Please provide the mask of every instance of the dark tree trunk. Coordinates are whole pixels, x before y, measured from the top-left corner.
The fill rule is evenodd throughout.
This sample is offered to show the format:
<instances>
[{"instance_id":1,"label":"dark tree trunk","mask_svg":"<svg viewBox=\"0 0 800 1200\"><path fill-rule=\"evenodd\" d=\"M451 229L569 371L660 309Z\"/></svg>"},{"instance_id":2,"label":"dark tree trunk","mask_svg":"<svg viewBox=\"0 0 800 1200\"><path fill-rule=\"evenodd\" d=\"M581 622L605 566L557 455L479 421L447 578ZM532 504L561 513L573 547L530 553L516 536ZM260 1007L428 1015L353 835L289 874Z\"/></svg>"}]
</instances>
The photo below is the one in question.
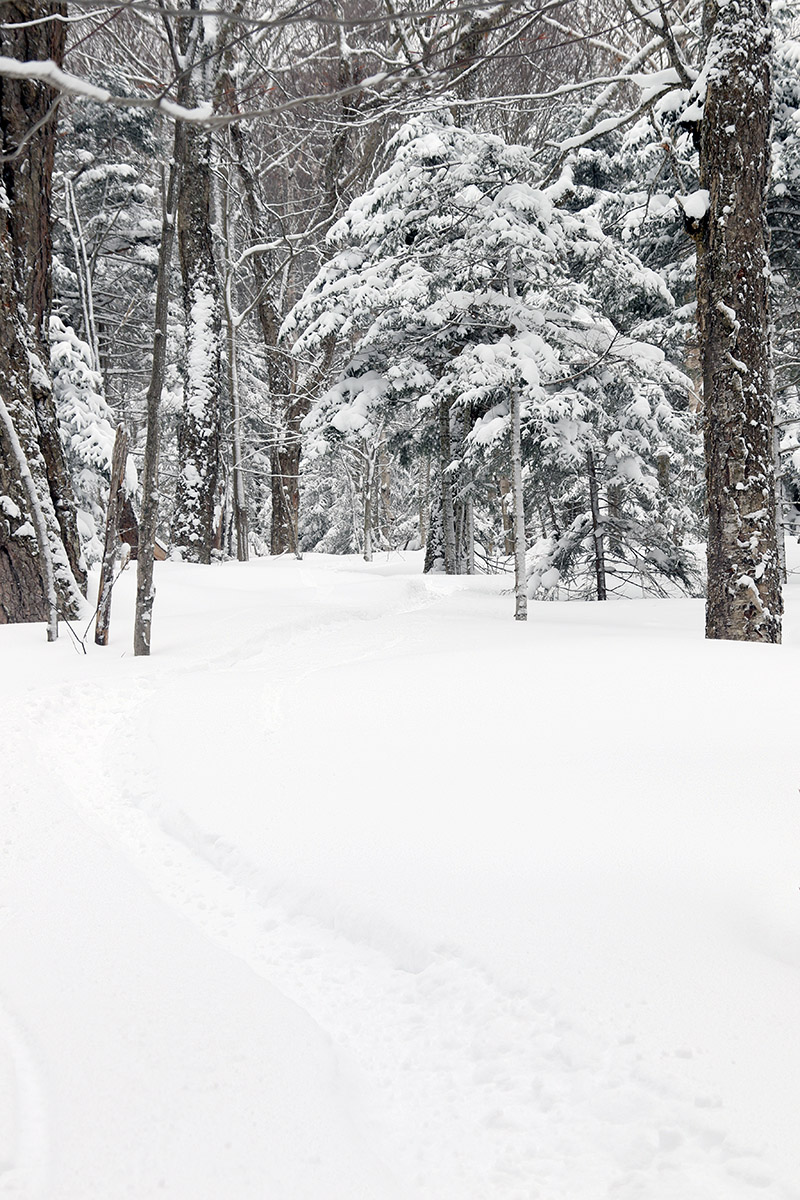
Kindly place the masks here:
<instances>
[{"instance_id":1,"label":"dark tree trunk","mask_svg":"<svg viewBox=\"0 0 800 1200\"><path fill-rule=\"evenodd\" d=\"M7 202L0 217L0 376L5 382L4 398L41 510L54 570L59 605L64 615L74 615L80 604L80 592L85 586L72 489L60 440L47 367L47 326L50 316L52 251L50 209L55 141L55 93L41 82L4 77L0 79L0 133L3 157L2 186ZM36 538L25 531L33 528L30 504L20 480L19 468L6 437L0 444L0 623L46 619L47 605ZM65 9L44 4L19 2L5 7L0 37L0 55L20 60L63 60L64 22L50 19L54 11L63 14Z\"/></svg>"},{"instance_id":2,"label":"dark tree trunk","mask_svg":"<svg viewBox=\"0 0 800 1200\"><path fill-rule=\"evenodd\" d=\"M451 467L451 449L450 406L445 400L439 403L439 461L442 535L445 573L454 575L457 571L456 560L456 538Z\"/></svg>"},{"instance_id":3,"label":"dark tree trunk","mask_svg":"<svg viewBox=\"0 0 800 1200\"><path fill-rule=\"evenodd\" d=\"M192 562L210 563L215 536L215 518L219 473L221 404L221 311L219 282L214 253L212 198L212 131L187 123L179 148L182 157L177 213L177 232L186 323L187 376L178 434L179 469L172 540ZM208 77L218 63L212 47L204 41L201 17L192 22L183 22L181 50L191 65L179 88L179 102L190 107L212 98L215 80Z\"/></svg>"},{"instance_id":4,"label":"dark tree trunk","mask_svg":"<svg viewBox=\"0 0 800 1200\"><path fill-rule=\"evenodd\" d=\"M704 389L706 466L709 521L706 637L779 643L782 606L776 541L769 268L765 204L769 164L772 33L768 0L728 0L725 6L706 0L704 12L709 82L701 130L701 187L709 193L709 208L696 227L698 247L698 309Z\"/></svg>"},{"instance_id":5,"label":"dark tree trunk","mask_svg":"<svg viewBox=\"0 0 800 1200\"><path fill-rule=\"evenodd\" d=\"M299 481L301 454L301 423L308 410L308 402L293 395L292 369L287 354L273 345L268 364L274 428L271 455L271 489L272 503L270 551L274 556L288 552L298 553L298 538L300 495Z\"/></svg>"},{"instance_id":6,"label":"dark tree trunk","mask_svg":"<svg viewBox=\"0 0 800 1200\"><path fill-rule=\"evenodd\" d=\"M587 469L589 484L589 488L596 583L596 599L602 601L607 599L604 534L604 528L600 512L599 493L594 457L590 451L587 455Z\"/></svg>"}]
</instances>

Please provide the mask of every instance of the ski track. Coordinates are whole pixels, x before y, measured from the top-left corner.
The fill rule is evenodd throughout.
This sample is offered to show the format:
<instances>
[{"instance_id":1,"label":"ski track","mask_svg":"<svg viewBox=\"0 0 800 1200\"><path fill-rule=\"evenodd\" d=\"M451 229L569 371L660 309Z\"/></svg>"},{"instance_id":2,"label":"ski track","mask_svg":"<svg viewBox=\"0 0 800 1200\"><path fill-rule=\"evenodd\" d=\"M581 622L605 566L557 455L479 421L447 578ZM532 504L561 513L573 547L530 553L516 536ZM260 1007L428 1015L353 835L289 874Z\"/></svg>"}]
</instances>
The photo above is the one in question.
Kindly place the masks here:
<instances>
[{"instance_id":1,"label":"ski track","mask_svg":"<svg viewBox=\"0 0 800 1200\"><path fill-rule=\"evenodd\" d=\"M12 1009L5 995L0 990L0 1199L6 1200L46 1200L50 1151L49 1120L46 1098L46 1087L35 1044L20 1018ZM4 773L4 787L9 798L5 806L3 835L0 841L0 880L5 880L4 860L8 861L22 848L22 855L26 854L27 839L37 835L27 807L32 787L31 776L23 774L12 755ZM0 730L0 746L21 746L27 739L25 731L16 733L17 718L4 713ZM12 910L0 904L0 927L12 916ZM35 771L34 758L29 756L30 771Z\"/></svg>"},{"instance_id":2,"label":"ski track","mask_svg":"<svg viewBox=\"0 0 800 1200\"><path fill-rule=\"evenodd\" d=\"M41 1076L29 1041L21 1025L0 1001L0 1197L4 1200L34 1200L45 1195L48 1154L47 1118Z\"/></svg>"},{"instance_id":3,"label":"ski track","mask_svg":"<svg viewBox=\"0 0 800 1200\"><path fill-rule=\"evenodd\" d=\"M367 914L333 918L319 897L297 894L230 845L198 828L173 802L161 800L155 767L142 764L142 743L154 721L169 721L168 699L154 710L155 686L140 677L135 685L75 684L29 701L29 717L52 732L52 755L78 812L101 824L159 897L173 905L213 940L303 1008L332 1041L345 1071L354 1077L362 1097L364 1126L406 1183L407 1195L433 1200L570 1200L582 1195L634 1200L737 1200L764 1194L775 1200L798 1200L800 1193L772 1177L757 1148L738 1146L726 1133L724 1115L714 1097L697 1095L681 1081L679 1064L652 1074L633 1037L612 1043L580 1018L566 1017L556 995L509 990L455 947L412 944ZM269 690L280 689L258 709L244 702L224 719L243 738L263 739L281 722L281 694L301 676L370 657L391 648L385 621L372 627L372 614L341 610L330 623L308 620L288 631L274 628L209 655L202 669L222 674L269 669ZM40 1124L37 1091L24 1046L0 1012L0 1038L16 1049L21 1094L33 1115L27 1125L32 1152ZM450 594L422 584L393 609L392 623ZM34 1195L2 1189L15 1173L0 1174L0 1196ZM326 647L326 631L337 625L337 654ZM354 627L342 656L341 622ZM32 1154L22 1153L17 1174Z\"/></svg>"}]
</instances>

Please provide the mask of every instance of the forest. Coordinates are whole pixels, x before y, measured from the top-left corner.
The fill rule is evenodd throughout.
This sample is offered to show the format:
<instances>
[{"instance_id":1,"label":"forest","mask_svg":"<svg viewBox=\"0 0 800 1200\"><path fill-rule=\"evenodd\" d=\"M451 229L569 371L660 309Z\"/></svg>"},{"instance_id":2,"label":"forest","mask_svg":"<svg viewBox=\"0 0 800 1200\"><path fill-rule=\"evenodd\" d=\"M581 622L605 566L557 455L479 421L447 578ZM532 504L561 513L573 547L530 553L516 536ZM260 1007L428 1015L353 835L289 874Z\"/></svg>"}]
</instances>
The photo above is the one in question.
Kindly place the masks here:
<instances>
[{"instance_id":1,"label":"forest","mask_svg":"<svg viewBox=\"0 0 800 1200\"><path fill-rule=\"evenodd\" d=\"M2 30L5 342L0 541L0 612L4 623L76 615L89 569L106 556L103 581L114 580L118 535L139 563L135 653L149 652L154 553L197 563L314 551L339 554L425 548L425 571L513 573L518 619L531 600L707 594L708 637L779 642L785 538L798 520L798 47L793 6L746 3L665 6L504 3L482 6L275 9L125 4L111 11L84 1L73 10L20 4ZM113 470L115 433L126 439Z\"/></svg>"},{"instance_id":2,"label":"forest","mask_svg":"<svg viewBox=\"0 0 800 1200\"><path fill-rule=\"evenodd\" d=\"M796 736L800 595L800 7L794 0L2 0L0 25L0 1199L25 1200L800 1200L800 859Z\"/></svg>"}]
</instances>

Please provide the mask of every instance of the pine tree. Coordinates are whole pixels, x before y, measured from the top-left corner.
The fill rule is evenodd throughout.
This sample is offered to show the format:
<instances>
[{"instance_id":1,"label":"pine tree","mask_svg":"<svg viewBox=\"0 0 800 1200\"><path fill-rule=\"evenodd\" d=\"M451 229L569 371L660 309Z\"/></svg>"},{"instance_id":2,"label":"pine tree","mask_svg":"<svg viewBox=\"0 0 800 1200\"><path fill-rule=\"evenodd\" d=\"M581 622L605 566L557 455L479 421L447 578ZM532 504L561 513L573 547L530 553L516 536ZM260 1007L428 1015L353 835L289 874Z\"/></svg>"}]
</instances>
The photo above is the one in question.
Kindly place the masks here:
<instances>
[{"instance_id":1,"label":"pine tree","mask_svg":"<svg viewBox=\"0 0 800 1200\"><path fill-rule=\"evenodd\" d=\"M507 464L513 395L519 395L528 500L548 502L540 527L557 536L581 518L594 529L595 559L600 552L609 506L618 514L612 537L631 545L657 540L650 558L639 548L638 567L691 584L689 559L675 545L692 528L691 511L681 491L695 444L687 404L689 381L656 349L620 329L631 305L639 315L672 309L672 301L659 276L605 236L592 214L563 210L550 194L523 181L532 169L530 152L494 136L460 129L447 114L411 120L392 139L393 164L333 228L330 241L338 248L292 313L286 328L299 330L296 352L309 355L333 334L352 349L339 381L317 405L306 425L336 440L369 442L385 429L421 448L438 447L437 495L442 533L429 539L429 560L438 554L446 569L458 568L467 511L463 493L486 496L495 477L498 451ZM577 513L576 479L582 481L584 509ZM618 325L603 313L606 307L617 315Z\"/></svg>"}]
</instances>

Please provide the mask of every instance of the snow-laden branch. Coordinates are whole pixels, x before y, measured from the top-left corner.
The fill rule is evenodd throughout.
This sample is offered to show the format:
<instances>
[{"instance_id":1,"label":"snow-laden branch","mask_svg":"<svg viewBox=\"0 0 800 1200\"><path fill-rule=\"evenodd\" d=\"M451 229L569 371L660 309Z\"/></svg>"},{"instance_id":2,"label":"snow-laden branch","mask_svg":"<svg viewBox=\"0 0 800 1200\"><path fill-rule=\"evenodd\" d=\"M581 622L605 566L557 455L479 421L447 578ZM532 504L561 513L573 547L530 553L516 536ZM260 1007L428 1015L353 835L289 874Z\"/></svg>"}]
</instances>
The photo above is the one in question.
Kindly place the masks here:
<instances>
[{"instance_id":1,"label":"snow-laden branch","mask_svg":"<svg viewBox=\"0 0 800 1200\"><path fill-rule=\"evenodd\" d=\"M381 72L335 91L300 96L265 109L256 109L233 113L214 113L211 103L204 103L190 109L164 97L120 96L63 70L50 60L28 61L24 62L0 55L0 76L39 80L62 94L116 107L155 109L176 120L208 126L220 126L278 113L309 104L328 102L351 95L376 89L385 83L397 80L401 75L396 72Z\"/></svg>"},{"instance_id":2,"label":"snow-laden branch","mask_svg":"<svg viewBox=\"0 0 800 1200\"><path fill-rule=\"evenodd\" d=\"M205 104L189 109L164 98L130 97L115 96L108 89L96 86L81 78L63 70L51 60L34 60L22 62L7 56L0 56L0 76L22 79L32 79L45 83L63 95L72 95L99 103L122 107L140 107L155 108L176 119L197 123L207 123L212 115L211 104Z\"/></svg>"}]
</instances>

